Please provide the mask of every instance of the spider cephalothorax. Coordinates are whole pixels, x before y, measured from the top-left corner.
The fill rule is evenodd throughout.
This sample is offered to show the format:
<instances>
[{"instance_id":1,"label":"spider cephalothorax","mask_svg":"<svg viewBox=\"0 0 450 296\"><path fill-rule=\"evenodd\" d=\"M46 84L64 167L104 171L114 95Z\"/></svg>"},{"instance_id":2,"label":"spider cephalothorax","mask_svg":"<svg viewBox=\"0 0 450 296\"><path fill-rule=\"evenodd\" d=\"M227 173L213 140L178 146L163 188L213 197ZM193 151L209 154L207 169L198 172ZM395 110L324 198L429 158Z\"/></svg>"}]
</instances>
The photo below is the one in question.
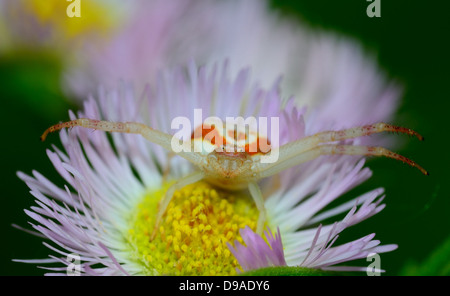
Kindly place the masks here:
<instances>
[{"instance_id":1,"label":"spider cephalothorax","mask_svg":"<svg viewBox=\"0 0 450 296\"><path fill-rule=\"evenodd\" d=\"M193 142L193 146L203 147L199 150L204 152L206 156L204 165L199 168L204 172L205 179L217 186L224 189L233 190L246 189L248 181L254 177L255 173L253 172L254 162L253 156L258 154L263 155L269 153L271 149L270 144L266 137L259 137L258 133L249 129L244 132L238 132L239 128L236 124L231 128L226 125L220 130L214 126L209 127L201 126L201 134L199 131L197 138L194 134L196 130L198 131L200 127L193 131L191 138ZM204 148L206 146L206 153Z\"/></svg>"},{"instance_id":2,"label":"spider cephalothorax","mask_svg":"<svg viewBox=\"0 0 450 296\"><path fill-rule=\"evenodd\" d=\"M257 232L262 233L266 217L263 197L257 182L261 179L272 176L282 171L324 155L330 155L334 154L349 155L383 156L399 160L419 169L422 173L428 175L428 172L412 160L381 147L349 145L342 145L337 143L344 140L384 132L397 132L416 136L419 140L423 140L422 136L413 130L384 123L377 123L343 130L321 132L278 147L265 147L264 153L258 143L246 141L245 134L240 145L239 137L235 131L231 140L224 136L223 142L217 141L221 135L216 135L216 139L205 137L203 131L199 140L206 141L213 146L210 152L195 152L196 141L187 141L182 143L185 149L175 153L194 164L198 170L176 181L167 191L165 196L161 202L156 219L155 230L157 229L175 191L185 186L203 179L217 186L230 190L241 190L247 188L253 198L260 213L257 225ZM110 132L130 133L139 134L151 142L159 145L169 151L173 151L171 144L173 136L156 130L141 123L129 122L112 122L82 118L50 126L41 136L41 140L45 140L47 134L61 129L78 126ZM277 154L277 160L269 163L260 161L268 152ZM256 147L256 151L248 151L249 147ZM260 138L256 134L256 139Z\"/></svg>"}]
</instances>

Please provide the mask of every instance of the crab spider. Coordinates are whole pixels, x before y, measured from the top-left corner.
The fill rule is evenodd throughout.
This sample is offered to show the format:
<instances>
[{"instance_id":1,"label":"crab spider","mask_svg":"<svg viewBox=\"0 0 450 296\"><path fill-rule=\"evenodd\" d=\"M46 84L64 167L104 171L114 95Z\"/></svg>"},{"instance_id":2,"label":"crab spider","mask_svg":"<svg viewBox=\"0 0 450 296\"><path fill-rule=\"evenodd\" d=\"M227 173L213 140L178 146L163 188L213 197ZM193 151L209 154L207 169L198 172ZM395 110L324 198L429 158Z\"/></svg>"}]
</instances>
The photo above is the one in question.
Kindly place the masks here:
<instances>
[{"instance_id":1,"label":"crab spider","mask_svg":"<svg viewBox=\"0 0 450 296\"><path fill-rule=\"evenodd\" d=\"M205 180L213 185L230 190L239 190L248 189L259 211L259 216L257 224L257 232L262 233L266 217L266 213L263 196L257 183L260 179L272 176L282 171L317 158L322 155L331 155L335 154L350 155L383 156L399 160L419 169L424 174L428 176L428 172L412 160L381 147L347 145L335 144L340 141L383 132L397 132L416 136L419 140L423 140L422 136L413 130L384 123L373 124L336 131L327 131L318 133L272 149L278 149L278 160L272 163L264 163L260 161L263 152L251 153L246 148L232 152L224 147L219 147L208 154L203 154L199 152L193 152L193 141L186 141L182 143L185 149L175 153L198 167L198 170L176 181L167 191L159 206L153 233L151 239L155 237L156 232L175 191L201 180ZM65 128L69 128L77 126L109 132L113 132L139 134L149 141L158 145L169 151L173 151L171 144L173 136L154 129L141 123L131 122L112 122L82 118L50 126L40 138L43 142L49 133ZM235 139L234 149L236 147L236 133L234 133Z\"/></svg>"}]
</instances>

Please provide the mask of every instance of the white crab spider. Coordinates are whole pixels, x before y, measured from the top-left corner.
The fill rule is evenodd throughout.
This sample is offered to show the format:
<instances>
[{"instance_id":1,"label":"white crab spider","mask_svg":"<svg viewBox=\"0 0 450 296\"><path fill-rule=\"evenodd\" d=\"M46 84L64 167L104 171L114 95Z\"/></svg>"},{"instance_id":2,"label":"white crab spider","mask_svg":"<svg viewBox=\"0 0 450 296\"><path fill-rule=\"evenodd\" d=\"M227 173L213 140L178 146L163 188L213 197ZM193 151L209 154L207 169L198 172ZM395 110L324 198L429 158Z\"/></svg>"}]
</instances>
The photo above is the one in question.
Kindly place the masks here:
<instances>
[{"instance_id":1,"label":"white crab spider","mask_svg":"<svg viewBox=\"0 0 450 296\"><path fill-rule=\"evenodd\" d=\"M314 159L322 155L330 155L334 154L351 155L383 156L399 160L419 169L424 174L428 176L428 172L412 160L381 147L346 145L334 144L339 141L369 135L386 131L403 133L415 136L420 140L424 140L422 136L413 130L384 123L373 124L336 131L324 131L272 149L278 149L278 160L273 163L262 163L260 160L262 152L250 154L246 147L234 152L227 152L222 147L218 147L210 153L205 155L192 149L193 142L186 142L182 144L191 146L176 153L198 167L198 170L176 181L167 191L160 204L153 233L150 239L153 239L169 203L175 191L201 180L205 180L214 185L230 190L240 190L248 188L259 212L259 216L257 224L257 232L261 234L266 220L266 213L263 196L257 182L261 179L274 175L289 168ZM148 140L172 152L171 141L173 136L154 129L141 123L133 122L112 122L82 118L50 126L40 138L43 142L48 134L64 128L69 128L77 126L110 132L139 134Z\"/></svg>"}]
</instances>

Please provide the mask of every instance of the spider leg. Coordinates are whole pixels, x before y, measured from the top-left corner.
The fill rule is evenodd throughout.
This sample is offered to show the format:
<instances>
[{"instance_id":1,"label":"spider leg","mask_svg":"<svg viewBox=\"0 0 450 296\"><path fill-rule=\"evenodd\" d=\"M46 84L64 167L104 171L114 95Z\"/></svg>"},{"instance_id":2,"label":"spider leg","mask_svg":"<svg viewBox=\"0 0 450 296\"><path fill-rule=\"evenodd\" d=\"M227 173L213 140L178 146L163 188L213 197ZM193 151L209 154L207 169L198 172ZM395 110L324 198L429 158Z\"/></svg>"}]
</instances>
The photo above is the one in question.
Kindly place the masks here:
<instances>
[{"instance_id":1,"label":"spider leg","mask_svg":"<svg viewBox=\"0 0 450 296\"><path fill-rule=\"evenodd\" d=\"M324 144L326 145L320 145L306 151L291 155L281 161L269 164L255 163L254 170L257 175L258 179L271 176L297 165L317 158L322 155L331 155L338 154L342 155L381 156L399 160L411 166L419 169L423 174L428 175L428 172L415 162L403 156L382 147L363 146L343 145ZM283 153L283 145L280 152Z\"/></svg>"},{"instance_id":2,"label":"spider leg","mask_svg":"<svg viewBox=\"0 0 450 296\"><path fill-rule=\"evenodd\" d=\"M201 171L197 171L186 176L178 180L172 185L169 187L159 205L158 212L156 216L156 220L154 228L150 238L150 241L154 239L158 230L163 216L175 192L175 191L179 190L188 185L199 181L203 179L204 175Z\"/></svg>"},{"instance_id":3,"label":"spider leg","mask_svg":"<svg viewBox=\"0 0 450 296\"><path fill-rule=\"evenodd\" d=\"M171 152L174 152L171 145L173 137L172 135L156 130L144 124L135 122L116 122L104 121L84 118L80 118L75 120L65 122L54 125L45 130L40 139L44 141L48 134L64 128L71 128L77 126L110 132L139 134L149 141L158 145ZM187 141L182 144L186 148L181 151L176 153L177 154L194 164L200 166L205 163L205 157L200 153L194 152L192 144Z\"/></svg>"},{"instance_id":4,"label":"spider leg","mask_svg":"<svg viewBox=\"0 0 450 296\"><path fill-rule=\"evenodd\" d=\"M359 127L352 128L338 131L322 132L315 135L319 136L320 142L330 142L370 135L372 134L384 132L393 132L402 133L417 137L421 142L424 138L418 133L411 129L406 128L393 125L385 123L375 123L377 124L366 125Z\"/></svg>"},{"instance_id":5,"label":"spider leg","mask_svg":"<svg viewBox=\"0 0 450 296\"><path fill-rule=\"evenodd\" d=\"M327 131L318 133L284 145L283 152L280 156L280 161L285 160L282 158L290 158L290 155L298 154L300 152L309 150L322 143L332 142L364 136L366 136L377 133L386 132L395 132L408 134L417 137L420 141L424 138L418 133L411 129L392 125L385 123L377 123L338 131Z\"/></svg>"},{"instance_id":6,"label":"spider leg","mask_svg":"<svg viewBox=\"0 0 450 296\"><path fill-rule=\"evenodd\" d=\"M172 159L175 155L176 154L172 152L168 152L167 159L167 163L164 167L162 173L162 179L163 183L167 181L170 172L170 168L171 164L170 164Z\"/></svg>"},{"instance_id":7,"label":"spider leg","mask_svg":"<svg viewBox=\"0 0 450 296\"><path fill-rule=\"evenodd\" d=\"M257 183L255 182L249 182L248 187L248 188L253 199L259 212L259 215L257 223L257 227L256 231L259 235L263 233L264 225L266 221L266 210L264 204L264 199L261 191Z\"/></svg>"}]
</instances>

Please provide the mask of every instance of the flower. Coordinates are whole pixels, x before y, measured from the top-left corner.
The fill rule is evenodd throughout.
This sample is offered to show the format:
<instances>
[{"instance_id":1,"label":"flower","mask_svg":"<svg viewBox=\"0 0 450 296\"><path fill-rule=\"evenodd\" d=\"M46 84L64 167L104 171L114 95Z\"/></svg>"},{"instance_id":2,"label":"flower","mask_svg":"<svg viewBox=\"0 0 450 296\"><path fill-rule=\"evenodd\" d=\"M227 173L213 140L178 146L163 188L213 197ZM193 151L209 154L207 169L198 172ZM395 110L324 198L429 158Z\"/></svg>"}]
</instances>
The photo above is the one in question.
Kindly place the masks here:
<instances>
[{"instance_id":1,"label":"flower","mask_svg":"<svg viewBox=\"0 0 450 296\"><path fill-rule=\"evenodd\" d=\"M71 3L55 0L42 1L36 0L26 0L10 1L0 0L2 22L7 28L8 34L16 45L25 45L34 46L38 45L51 47L60 46L67 51L70 47L74 47L74 43L78 42L77 38L85 39L90 36L89 40L92 41L99 35L105 35L117 25L124 17L121 11L126 11L131 9L118 1L109 1L109 5L100 0L89 1L80 6L80 13L82 5L82 12L83 22L69 16L67 12Z\"/></svg>"},{"instance_id":2,"label":"flower","mask_svg":"<svg viewBox=\"0 0 450 296\"><path fill-rule=\"evenodd\" d=\"M274 237L270 229L266 230L264 234L268 241L268 242L254 232L247 226L240 230L240 234L247 247L246 247L236 240L236 246L233 248L230 243L226 243L244 271L248 271L273 266L286 266L286 263L284 255L283 246L280 233L278 228L278 232Z\"/></svg>"},{"instance_id":3,"label":"flower","mask_svg":"<svg viewBox=\"0 0 450 296\"><path fill-rule=\"evenodd\" d=\"M251 67L253 76L263 88L269 89L277 78L283 76L280 86L287 96L294 96L298 106L305 106L322 111L316 115L324 118L316 120L329 123L328 129L340 129L369 123L366 115L371 114L370 119L376 121L390 121L396 111L401 92L400 87L381 72L373 57L368 55L359 43L351 38L313 29L300 22L269 8L267 1L254 0L242 1L237 0L225 1L145 1L138 0L130 2L135 8L119 30L108 39L90 43L77 51L78 66L68 68L64 75L68 92L84 99L86 94L95 92L99 84L113 89L119 80L132 81L137 89L143 88L146 83L154 81L159 70L187 63L192 60L201 65L211 64L228 59L230 74L235 76L242 68ZM320 129L310 125L313 133Z\"/></svg>"},{"instance_id":4,"label":"flower","mask_svg":"<svg viewBox=\"0 0 450 296\"><path fill-rule=\"evenodd\" d=\"M338 230L338 224L344 222L339 222L334 224L332 229L325 240L318 242L322 228L322 224L318 227L311 245L304 245L304 251L299 253L302 259L300 264L293 265L299 267L305 267L325 270L344 271L366 271L368 267L346 266L333 266L333 265L357 259L366 258L372 254L376 254L388 252L395 250L398 246L394 244L380 246L380 241L373 239L376 234L371 234L354 241L335 247L331 247L338 238L338 234L343 228ZM291 247L283 245L281 238L280 231L274 237L269 228L264 234L268 239L267 243L262 237L247 227L241 230L241 236L247 245L243 245L237 240L234 247L228 243L229 248L238 261L243 271L249 271L267 267L283 266L287 266L286 259L283 250L284 248L291 249ZM355 211L357 207L353 207L351 212ZM384 272L384 270L375 270L378 272Z\"/></svg>"},{"instance_id":5,"label":"flower","mask_svg":"<svg viewBox=\"0 0 450 296\"><path fill-rule=\"evenodd\" d=\"M47 267L51 270L64 273L70 262L67 258L72 252L80 256L82 273L95 275L140 274L152 275L165 274L233 274L239 269L261 265L242 261L242 254L247 252L239 246L235 252L227 247L227 242L245 242L249 249L259 249L262 243L247 227L255 229L258 211L246 192L228 192L202 181L185 187L175 193L154 240L150 239L159 202L164 192L171 183L195 169L184 159L173 157L166 151L136 135L116 133L108 134L76 127L69 131L62 130L60 134L63 150L55 146L46 153L66 184L59 187L36 171L30 176L20 172L18 176L27 184L36 200L36 205L25 213L36 222L31 224L34 230L50 240L51 244L44 244L56 254L46 259L21 261L36 263L59 263L63 266ZM360 157L338 156L321 157L288 170L265 180L261 184L268 216L267 227L280 230L274 239L269 232L267 238L275 254L268 262L276 264L299 265L317 268L328 268L335 264L362 257L369 251L385 252L395 249L394 245L382 246L369 235L352 242L331 248L341 231L368 218L382 210L383 189L376 189L332 209L322 210L333 201L371 176L371 171L364 167L364 160ZM76 115L70 112L70 119L83 118L140 122L166 133L171 133L171 119L184 115L193 123L194 109L200 108L209 116L241 116L245 118L252 115L280 118L280 145L308 135L311 130L320 130L331 124L319 116L306 116L306 108L297 109L292 99L281 99L278 79L268 91L252 81L248 67L234 76L229 73L228 64L198 67L192 61L187 67L167 70L158 75L156 87L147 87L142 95L136 95L128 84L112 92L99 91L98 101L92 97L84 103L84 109ZM341 221L331 224L323 222L348 211ZM280 258L281 238L283 242L284 259ZM323 225L314 227L320 221Z\"/></svg>"},{"instance_id":6,"label":"flower","mask_svg":"<svg viewBox=\"0 0 450 296\"><path fill-rule=\"evenodd\" d=\"M166 1L162 0L104 1L99 0L83 3L83 22L78 22L64 14L68 4L58 0L40 1L0 1L0 31L7 31L0 38L12 39L3 43L41 45L59 50L63 56L65 68L63 80L66 92L84 99L88 93L95 93L99 84L108 89L114 88L119 80L132 81L138 90L155 81L158 70L186 63L193 58L198 64L211 64L228 58L230 74L235 75L244 67L250 67L256 80L267 90L280 75L284 77L280 84L285 94L295 96L298 105L321 110L318 121L329 123L328 129L339 129L368 123L367 114L375 121L390 121L397 108L401 92L400 86L386 78L374 61L355 40L328 32L314 30L295 20L269 9L267 1L253 0L210 1L202 2L189 0L177 1ZM357 112L347 106L358 108Z\"/></svg>"}]
</instances>

